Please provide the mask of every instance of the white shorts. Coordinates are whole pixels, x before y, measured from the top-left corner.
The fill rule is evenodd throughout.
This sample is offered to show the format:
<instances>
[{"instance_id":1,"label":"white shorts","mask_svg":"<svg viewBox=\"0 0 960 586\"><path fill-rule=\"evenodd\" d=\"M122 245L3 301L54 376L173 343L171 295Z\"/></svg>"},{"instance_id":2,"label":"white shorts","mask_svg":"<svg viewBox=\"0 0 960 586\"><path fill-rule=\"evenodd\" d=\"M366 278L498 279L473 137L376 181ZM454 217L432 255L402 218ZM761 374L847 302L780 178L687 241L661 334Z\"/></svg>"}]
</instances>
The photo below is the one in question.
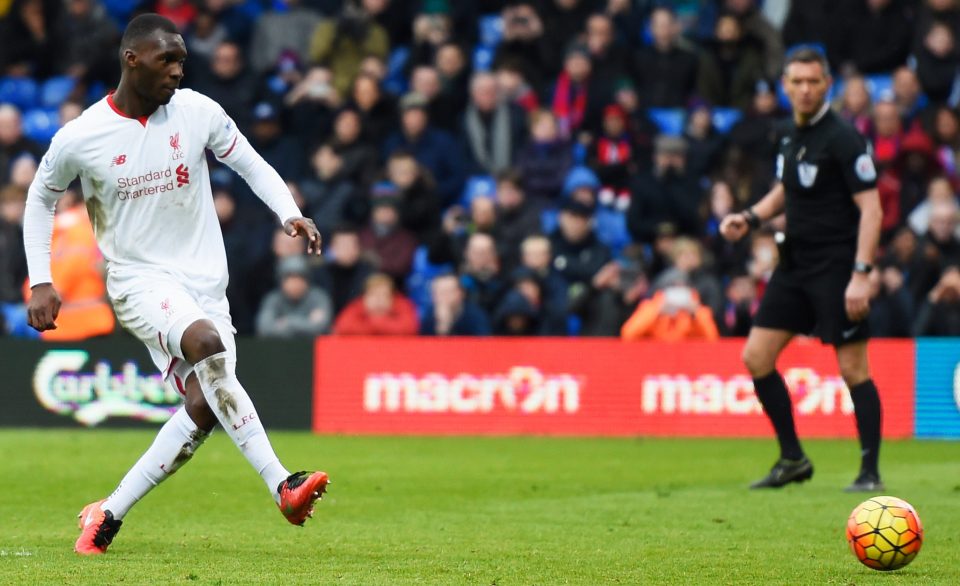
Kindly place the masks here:
<instances>
[{"instance_id":1,"label":"white shorts","mask_svg":"<svg viewBox=\"0 0 960 586\"><path fill-rule=\"evenodd\" d=\"M183 333L193 323L200 320L210 320L216 326L226 351L235 357L236 352L235 333L229 311L229 305L225 296L214 298L192 290L169 278L138 278L134 280L125 279L119 288L124 292L112 300L118 320L123 327L132 333L146 345L154 363L163 375L164 379L185 396L185 381L194 368L186 361L180 346Z\"/></svg>"}]
</instances>

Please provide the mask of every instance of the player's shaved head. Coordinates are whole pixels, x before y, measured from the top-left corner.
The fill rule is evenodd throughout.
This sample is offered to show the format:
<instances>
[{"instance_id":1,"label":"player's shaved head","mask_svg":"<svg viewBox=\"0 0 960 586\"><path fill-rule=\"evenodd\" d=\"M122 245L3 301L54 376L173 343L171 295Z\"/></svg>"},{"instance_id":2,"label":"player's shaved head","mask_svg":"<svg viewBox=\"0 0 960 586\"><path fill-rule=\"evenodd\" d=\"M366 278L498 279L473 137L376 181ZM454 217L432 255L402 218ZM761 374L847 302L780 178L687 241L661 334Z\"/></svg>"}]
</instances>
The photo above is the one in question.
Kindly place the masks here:
<instances>
[{"instance_id":1,"label":"player's shaved head","mask_svg":"<svg viewBox=\"0 0 960 586\"><path fill-rule=\"evenodd\" d=\"M179 34L179 31L174 23L169 19L160 15L152 13L148 13L139 15L130 21L122 37L121 41L120 50L122 55L124 51L134 48L139 42L149 37L157 31L174 34Z\"/></svg>"}]
</instances>

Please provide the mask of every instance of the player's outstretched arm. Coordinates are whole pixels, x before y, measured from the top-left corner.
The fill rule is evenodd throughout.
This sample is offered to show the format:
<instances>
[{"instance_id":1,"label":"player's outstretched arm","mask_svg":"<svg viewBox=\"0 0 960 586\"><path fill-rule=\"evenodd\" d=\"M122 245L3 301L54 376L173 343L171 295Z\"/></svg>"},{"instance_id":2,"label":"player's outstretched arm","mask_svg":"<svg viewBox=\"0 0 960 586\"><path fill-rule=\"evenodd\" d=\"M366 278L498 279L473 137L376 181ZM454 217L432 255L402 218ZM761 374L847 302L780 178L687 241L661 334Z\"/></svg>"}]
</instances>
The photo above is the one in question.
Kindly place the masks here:
<instances>
[{"instance_id":1,"label":"player's outstretched arm","mask_svg":"<svg viewBox=\"0 0 960 586\"><path fill-rule=\"evenodd\" d=\"M761 223L770 219L782 212L785 206L785 193L782 183L777 183L757 204L741 212L728 214L721 222L720 232L723 237L730 241L737 241L747 234L751 228L758 227Z\"/></svg>"}]
</instances>

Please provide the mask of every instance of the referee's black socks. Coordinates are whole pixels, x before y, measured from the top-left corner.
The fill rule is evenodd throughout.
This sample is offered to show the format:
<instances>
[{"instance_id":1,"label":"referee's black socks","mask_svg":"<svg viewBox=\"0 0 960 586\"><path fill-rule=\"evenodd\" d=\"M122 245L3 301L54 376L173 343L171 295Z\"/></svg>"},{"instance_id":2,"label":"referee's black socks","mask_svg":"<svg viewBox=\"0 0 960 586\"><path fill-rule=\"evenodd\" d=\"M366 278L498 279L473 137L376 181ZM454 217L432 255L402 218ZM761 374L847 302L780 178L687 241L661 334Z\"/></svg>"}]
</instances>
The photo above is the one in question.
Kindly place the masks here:
<instances>
[{"instance_id":1,"label":"referee's black socks","mask_svg":"<svg viewBox=\"0 0 960 586\"><path fill-rule=\"evenodd\" d=\"M804 454L800 445L794 422L792 410L792 403L785 383L779 372L775 370L763 377L753 379L757 396L773 426L776 432L781 451L781 458L793 460L803 459Z\"/></svg>"},{"instance_id":2,"label":"referee's black socks","mask_svg":"<svg viewBox=\"0 0 960 586\"><path fill-rule=\"evenodd\" d=\"M862 460L861 472L878 474L878 459L881 434L881 405L877 389L871 378L849 389L851 398L854 405L856 422L860 439Z\"/></svg>"}]
</instances>

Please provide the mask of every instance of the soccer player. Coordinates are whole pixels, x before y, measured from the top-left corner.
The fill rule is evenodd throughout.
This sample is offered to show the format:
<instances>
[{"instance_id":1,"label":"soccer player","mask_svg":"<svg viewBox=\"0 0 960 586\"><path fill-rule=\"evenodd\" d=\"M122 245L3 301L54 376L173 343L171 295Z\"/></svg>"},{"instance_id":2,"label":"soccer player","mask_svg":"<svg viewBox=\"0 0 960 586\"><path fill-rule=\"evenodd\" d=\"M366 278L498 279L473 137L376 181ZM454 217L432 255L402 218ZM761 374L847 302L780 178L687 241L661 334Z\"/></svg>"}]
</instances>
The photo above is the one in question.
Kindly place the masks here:
<instances>
[{"instance_id":1,"label":"soccer player","mask_svg":"<svg viewBox=\"0 0 960 586\"><path fill-rule=\"evenodd\" d=\"M800 48L788 57L782 81L792 107L794 127L780 142L777 163L778 183L754 207L724 217L720 229L724 237L734 241L781 212L786 212L786 228L779 263L766 290L743 351L743 361L752 376L759 401L775 429L782 454L767 476L752 484L750 488L775 488L812 478L814 466L805 455L797 437L788 390L775 364L778 357L794 335L816 333L824 343L834 345L840 371L852 397L861 446L861 468L858 476L846 491L877 491L883 489L877 465L881 435L881 405L877 389L870 377L867 352L870 274L878 243L882 215L870 147L854 128L833 113L826 98L831 82L827 61L816 49Z\"/></svg>"},{"instance_id":2,"label":"soccer player","mask_svg":"<svg viewBox=\"0 0 960 586\"><path fill-rule=\"evenodd\" d=\"M314 501L324 493L329 477L323 472L288 472L275 454L251 400L235 375L236 349L225 291L228 279L224 245L214 209L205 154L207 149L245 178L255 193L276 213L290 237L306 237L310 253L320 254L320 234L311 220L302 217L281 177L255 152L233 122L215 102L196 92L178 88L187 54L184 41L171 21L151 13L133 18L122 37L120 51L122 74L117 89L57 132L30 188L24 222L24 237L32 293L28 306L28 322L39 332L55 328L60 302L50 275L50 245L55 203L75 176L80 176L88 212L101 250L107 262L107 290L121 324L143 341L164 377L184 395L184 404L160 430L155 440L108 498L86 505L80 515L81 534L74 547L79 554L104 554L130 508L191 458L218 421L268 487L286 520L299 526L312 514Z\"/></svg>"}]
</instances>

